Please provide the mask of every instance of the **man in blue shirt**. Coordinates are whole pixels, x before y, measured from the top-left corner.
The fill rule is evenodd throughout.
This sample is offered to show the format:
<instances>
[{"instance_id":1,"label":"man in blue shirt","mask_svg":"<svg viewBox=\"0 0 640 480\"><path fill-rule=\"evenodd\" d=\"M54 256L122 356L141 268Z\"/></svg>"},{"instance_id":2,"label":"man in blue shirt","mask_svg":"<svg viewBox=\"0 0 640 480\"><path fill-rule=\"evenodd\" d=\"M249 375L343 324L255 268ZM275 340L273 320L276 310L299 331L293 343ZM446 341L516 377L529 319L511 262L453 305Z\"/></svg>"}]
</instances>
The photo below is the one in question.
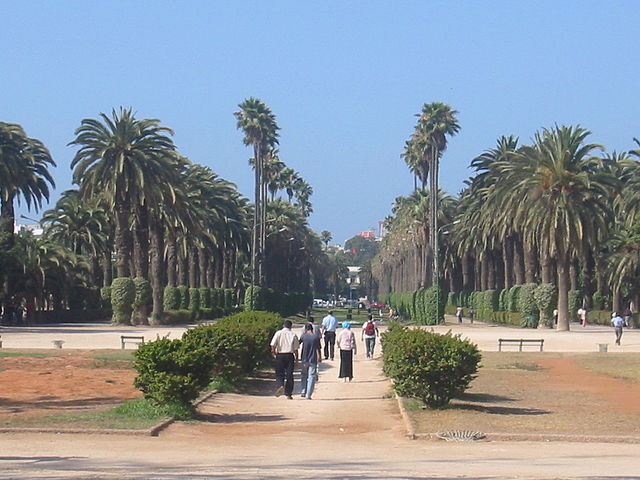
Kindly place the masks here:
<instances>
[{"instance_id":1,"label":"man in blue shirt","mask_svg":"<svg viewBox=\"0 0 640 480\"><path fill-rule=\"evenodd\" d=\"M321 362L321 356L320 337L313 332L313 325L309 323L305 325L305 333L301 336L300 343L302 347L301 360L301 396L309 400L311 399L317 378L318 363Z\"/></svg>"},{"instance_id":2,"label":"man in blue shirt","mask_svg":"<svg viewBox=\"0 0 640 480\"><path fill-rule=\"evenodd\" d=\"M623 318L615 312L613 312L611 322L615 328L616 341L614 342L619 346L622 335L625 322Z\"/></svg>"},{"instance_id":3,"label":"man in blue shirt","mask_svg":"<svg viewBox=\"0 0 640 480\"><path fill-rule=\"evenodd\" d=\"M327 316L324 317L322 321L322 331L324 334L324 356L325 360L329 359L334 360L335 341L338 322L337 318L333 315L333 311L329 311Z\"/></svg>"}]
</instances>

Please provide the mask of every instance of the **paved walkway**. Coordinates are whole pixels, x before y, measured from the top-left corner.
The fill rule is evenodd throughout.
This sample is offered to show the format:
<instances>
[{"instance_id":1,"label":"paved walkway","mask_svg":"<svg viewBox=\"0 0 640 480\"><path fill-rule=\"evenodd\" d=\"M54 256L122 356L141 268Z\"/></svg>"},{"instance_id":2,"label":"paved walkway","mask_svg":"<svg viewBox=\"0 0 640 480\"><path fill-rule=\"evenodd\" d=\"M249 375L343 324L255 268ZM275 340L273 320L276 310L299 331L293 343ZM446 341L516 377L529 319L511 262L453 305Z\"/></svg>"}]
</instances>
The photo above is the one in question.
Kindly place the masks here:
<instances>
[{"instance_id":1,"label":"paved walkway","mask_svg":"<svg viewBox=\"0 0 640 480\"><path fill-rule=\"evenodd\" d=\"M640 463L637 445L515 442L442 443L407 439L388 383L381 375L379 360L366 360L360 351L355 360L353 382L345 383L337 379L337 361L324 363L314 400L276 398L257 381L247 395L217 394L201 407L204 423L176 423L156 438L96 435L0 434L0 478L68 479L238 479L279 479L283 478L326 479L513 478L640 479ZM590 327L567 334L544 330L533 331L464 324L439 327L435 329L458 331L478 342L482 349L495 350L498 337L543 336L550 349L568 348L594 351L599 339L613 338L613 331L604 327ZM88 333L81 326L63 327L73 331L58 330L58 339L68 338L69 344L100 349L101 340L109 348L118 348L121 329L104 325ZM3 341L34 345L47 344L36 330L9 332L3 328ZM623 338L623 347L640 343L640 332L628 331ZM154 338L156 333L167 334L167 328L139 329ZM170 330L177 335L181 329Z\"/></svg>"}]
</instances>

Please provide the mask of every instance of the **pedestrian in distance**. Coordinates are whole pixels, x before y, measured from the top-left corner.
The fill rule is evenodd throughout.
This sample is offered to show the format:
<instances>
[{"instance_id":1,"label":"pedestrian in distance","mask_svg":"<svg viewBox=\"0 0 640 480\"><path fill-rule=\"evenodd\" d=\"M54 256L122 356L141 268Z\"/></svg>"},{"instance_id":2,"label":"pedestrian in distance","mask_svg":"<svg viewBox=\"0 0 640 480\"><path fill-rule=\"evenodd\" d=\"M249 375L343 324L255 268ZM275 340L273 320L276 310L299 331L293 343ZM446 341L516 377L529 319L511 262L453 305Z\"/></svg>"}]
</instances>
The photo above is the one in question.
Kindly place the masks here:
<instances>
[{"instance_id":1,"label":"pedestrian in distance","mask_svg":"<svg viewBox=\"0 0 640 480\"><path fill-rule=\"evenodd\" d=\"M372 359L373 357L375 347L376 339L379 335L379 332L377 326L373 320L372 315L368 315L368 318L362 329L362 339L365 344L366 355L368 359Z\"/></svg>"},{"instance_id":2,"label":"pedestrian in distance","mask_svg":"<svg viewBox=\"0 0 640 480\"><path fill-rule=\"evenodd\" d=\"M462 323L463 315L463 310L461 306L457 307L456 312L455 314L458 320L458 323Z\"/></svg>"},{"instance_id":3,"label":"pedestrian in distance","mask_svg":"<svg viewBox=\"0 0 640 480\"><path fill-rule=\"evenodd\" d=\"M300 342L302 349L300 358L301 362L301 396L311 400L317 378L318 365L322 360L320 342L320 336L313 333L313 324L309 323L305 325L305 332L301 337Z\"/></svg>"},{"instance_id":4,"label":"pedestrian in distance","mask_svg":"<svg viewBox=\"0 0 640 480\"><path fill-rule=\"evenodd\" d=\"M586 327L587 321L588 316L587 311L583 306L582 308L578 309L577 314L578 312L579 319L582 326L582 327Z\"/></svg>"},{"instance_id":5,"label":"pedestrian in distance","mask_svg":"<svg viewBox=\"0 0 640 480\"><path fill-rule=\"evenodd\" d=\"M626 308L623 312L624 322L625 320L625 325L628 329L633 327L633 314L630 308Z\"/></svg>"},{"instance_id":6,"label":"pedestrian in distance","mask_svg":"<svg viewBox=\"0 0 640 480\"><path fill-rule=\"evenodd\" d=\"M616 345L620 345L621 339L623 332L623 328L625 324L624 320L617 312L613 312L611 322L615 329L615 335L616 339L615 341Z\"/></svg>"},{"instance_id":7,"label":"pedestrian in distance","mask_svg":"<svg viewBox=\"0 0 640 480\"><path fill-rule=\"evenodd\" d=\"M474 318L475 312L473 308L470 308L469 311L469 315L470 323L473 324L474 322Z\"/></svg>"},{"instance_id":8,"label":"pedestrian in distance","mask_svg":"<svg viewBox=\"0 0 640 480\"><path fill-rule=\"evenodd\" d=\"M340 363L339 378L343 378L346 383L347 379L350 383L353 377L353 357L356 353L356 341L349 322L346 321L341 324L343 328L337 338L337 342L340 353Z\"/></svg>"},{"instance_id":9,"label":"pedestrian in distance","mask_svg":"<svg viewBox=\"0 0 640 480\"><path fill-rule=\"evenodd\" d=\"M284 323L283 328L275 333L270 343L272 354L275 359L275 374L277 386L275 396L278 397L284 393L287 399L292 399L294 380L293 372L295 364L298 360L299 339L292 330L292 322L287 319Z\"/></svg>"},{"instance_id":10,"label":"pedestrian in distance","mask_svg":"<svg viewBox=\"0 0 640 480\"><path fill-rule=\"evenodd\" d=\"M334 360L334 356L336 337L336 331L338 324L337 318L333 315L333 311L329 311L327 315L323 318L321 328L322 332L324 336L324 356L325 360L329 359Z\"/></svg>"}]
</instances>

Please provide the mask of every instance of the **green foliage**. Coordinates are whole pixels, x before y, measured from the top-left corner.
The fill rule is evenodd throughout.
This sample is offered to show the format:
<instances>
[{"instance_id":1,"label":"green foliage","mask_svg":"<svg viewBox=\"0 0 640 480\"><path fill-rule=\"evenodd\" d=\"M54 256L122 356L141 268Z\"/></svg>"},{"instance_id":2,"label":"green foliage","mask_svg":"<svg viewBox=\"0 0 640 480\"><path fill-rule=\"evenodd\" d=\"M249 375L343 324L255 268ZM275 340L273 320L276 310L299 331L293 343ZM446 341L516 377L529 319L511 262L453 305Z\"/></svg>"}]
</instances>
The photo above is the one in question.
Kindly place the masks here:
<instances>
[{"instance_id":1,"label":"green foliage","mask_svg":"<svg viewBox=\"0 0 640 480\"><path fill-rule=\"evenodd\" d=\"M164 310L179 310L181 302L181 297L180 292L177 287L167 286L164 290L163 304Z\"/></svg>"},{"instance_id":2,"label":"green foliage","mask_svg":"<svg viewBox=\"0 0 640 480\"><path fill-rule=\"evenodd\" d=\"M546 284L542 283L534 291L534 297L538 311L539 309L541 319L547 327L553 327L553 311L557 305L557 298L558 294L555 285L551 284Z\"/></svg>"},{"instance_id":3,"label":"green foliage","mask_svg":"<svg viewBox=\"0 0 640 480\"><path fill-rule=\"evenodd\" d=\"M592 299L592 301L593 309L598 310L604 310L605 308L605 298L601 292L597 291L593 294Z\"/></svg>"},{"instance_id":4,"label":"green foliage","mask_svg":"<svg viewBox=\"0 0 640 480\"><path fill-rule=\"evenodd\" d=\"M384 373L392 379L394 388L398 394L406 397L419 399L429 408L440 408L448 404L451 399L462 394L467 388L477 371L481 356L477 346L449 333L443 335L418 329L408 329L393 325L382 336Z\"/></svg>"},{"instance_id":5,"label":"green foliage","mask_svg":"<svg viewBox=\"0 0 640 480\"><path fill-rule=\"evenodd\" d=\"M509 300L509 290L507 289L502 289L499 294L498 309L500 311L506 311L508 310Z\"/></svg>"},{"instance_id":6,"label":"green foliage","mask_svg":"<svg viewBox=\"0 0 640 480\"><path fill-rule=\"evenodd\" d=\"M579 290L570 290L568 293L568 301L569 321L575 320L577 317L577 310L582 307L583 301L583 293Z\"/></svg>"},{"instance_id":7,"label":"green foliage","mask_svg":"<svg viewBox=\"0 0 640 480\"><path fill-rule=\"evenodd\" d=\"M212 308L211 301L211 290L212 289L204 287L199 288L200 305L200 309L208 309Z\"/></svg>"},{"instance_id":8,"label":"green foliage","mask_svg":"<svg viewBox=\"0 0 640 480\"><path fill-rule=\"evenodd\" d=\"M180 304L179 309L184 310L188 310L189 308L189 287L182 285L178 287L177 286L180 296Z\"/></svg>"},{"instance_id":9,"label":"green foliage","mask_svg":"<svg viewBox=\"0 0 640 480\"><path fill-rule=\"evenodd\" d=\"M195 312L188 310L164 310L159 323L162 325L174 325L194 323L195 319Z\"/></svg>"},{"instance_id":10,"label":"green foliage","mask_svg":"<svg viewBox=\"0 0 640 480\"><path fill-rule=\"evenodd\" d=\"M520 285L515 285L510 289L509 294L508 311L513 312L518 312L519 300L519 295L521 287Z\"/></svg>"},{"instance_id":11,"label":"green foliage","mask_svg":"<svg viewBox=\"0 0 640 480\"><path fill-rule=\"evenodd\" d=\"M188 294L189 302L189 310L196 312L200 309L200 293L198 288L189 288Z\"/></svg>"},{"instance_id":12,"label":"green foliage","mask_svg":"<svg viewBox=\"0 0 640 480\"><path fill-rule=\"evenodd\" d=\"M487 290L482 292L483 296L482 303L482 308L485 310L494 311L498 310L499 294L497 290Z\"/></svg>"},{"instance_id":13,"label":"green foliage","mask_svg":"<svg viewBox=\"0 0 640 480\"><path fill-rule=\"evenodd\" d=\"M133 305L134 309L144 305L150 305L152 302L152 289L151 285L149 281L142 277L137 277L133 280L135 288L135 299Z\"/></svg>"},{"instance_id":14,"label":"green foliage","mask_svg":"<svg viewBox=\"0 0 640 480\"><path fill-rule=\"evenodd\" d=\"M165 338L140 345L135 354L134 367L138 373L134 383L135 387L142 391L145 398L150 400L159 405L169 405L182 412L184 417L188 418L193 412L192 403L211 380L211 358L208 349L185 343L181 340L171 340Z\"/></svg>"},{"instance_id":15,"label":"green foliage","mask_svg":"<svg viewBox=\"0 0 640 480\"><path fill-rule=\"evenodd\" d=\"M535 292L538 286L534 283L528 283L521 286L518 297L518 310L521 314L522 321L521 326L528 328L537 328L538 324L538 308L535 299Z\"/></svg>"},{"instance_id":16,"label":"green foliage","mask_svg":"<svg viewBox=\"0 0 640 480\"><path fill-rule=\"evenodd\" d=\"M111 305L111 286L105 286L100 289L100 294L102 301L102 305L110 307Z\"/></svg>"},{"instance_id":17,"label":"green foliage","mask_svg":"<svg viewBox=\"0 0 640 480\"><path fill-rule=\"evenodd\" d=\"M213 369L212 373L213 377L225 379L227 381L234 381L242 375L254 372L258 367L269 361L271 357L269 344L273 334L282 326L283 318L276 314L260 311L247 311L221 319L216 324L199 326L189 330L183 335L183 341L194 348L205 348L212 359Z\"/></svg>"},{"instance_id":18,"label":"green foliage","mask_svg":"<svg viewBox=\"0 0 640 480\"><path fill-rule=\"evenodd\" d=\"M133 303L135 299L136 292L135 285L132 279L128 277L120 277L113 280L111 287L112 323L118 325L129 325L131 322L131 317L133 309Z\"/></svg>"},{"instance_id":19,"label":"green foliage","mask_svg":"<svg viewBox=\"0 0 640 480\"><path fill-rule=\"evenodd\" d=\"M228 311L232 311L234 307L235 303L235 290L231 288L226 288L228 289L224 289L224 308Z\"/></svg>"}]
</instances>

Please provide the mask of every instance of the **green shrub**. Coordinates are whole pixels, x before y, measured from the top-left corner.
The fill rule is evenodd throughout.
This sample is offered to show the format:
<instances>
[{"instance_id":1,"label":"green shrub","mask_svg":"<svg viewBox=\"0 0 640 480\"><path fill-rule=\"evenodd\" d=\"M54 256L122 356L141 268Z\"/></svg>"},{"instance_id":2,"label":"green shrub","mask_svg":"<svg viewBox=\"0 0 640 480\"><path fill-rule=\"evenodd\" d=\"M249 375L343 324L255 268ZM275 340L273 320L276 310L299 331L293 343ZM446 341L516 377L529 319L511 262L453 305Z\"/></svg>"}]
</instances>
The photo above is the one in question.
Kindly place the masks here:
<instances>
[{"instance_id":1,"label":"green shrub","mask_svg":"<svg viewBox=\"0 0 640 480\"><path fill-rule=\"evenodd\" d=\"M213 377L233 381L242 375L254 372L259 367L270 360L271 356L269 343L275 332L282 326L283 318L276 314L260 311L247 311L221 319L216 324L199 326L189 330L183 335L183 341L194 348L206 348L212 360L213 369L212 373Z\"/></svg>"},{"instance_id":2,"label":"green shrub","mask_svg":"<svg viewBox=\"0 0 640 480\"><path fill-rule=\"evenodd\" d=\"M200 308L200 292L198 288L189 288L189 294L188 292L189 302L189 307L188 309L194 312L197 312Z\"/></svg>"},{"instance_id":3,"label":"green shrub","mask_svg":"<svg viewBox=\"0 0 640 480\"><path fill-rule=\"evenodd\" d=\"M509 291L508 289L504 289L502 290L501 290L499 295L498 310L501 311L507 311L509 310L508 305L509 307Z\"/></svg>"},{"instance_id":4,"label":"green shrub","mask_svg":"<svg viewBox=\"0 0 640 480\"><path fill-rule=\"evenodd\" d=\"M102 301L103 308L105 306L106 306L110 308L111 306L111 287L109 286L105 286L100 289L100 294Z\"/></svg>"},{"instance_id":5,"label":"green shrub","mask_svg":"<svg viewBox=\"0 0 640 480\"><path fill-rule=\"evenodd\" d=\"M227 311L231 311L234 309L235 305L235 290L231 288L229 288L224 290L224 307Z\"/></svg>"},{"instance_id":6,"label":"green shrub","mask_svg":"<svg viewBox=\"0 0 640 480\"><path fill-rule=\"evenodd\" d=\"M509 295L508 311L513 312L518 312L519 295L521 287L520 285L516 285L510 288Z\"/></svg>"},{"instance_id":7,"label":"green shrub","mask_svg":"<svg viewBox=\"0 0 640 480\"><path fill-rule=\"evenodd\" d=\"M164 310L160 320L160 325L170 325L187 324L195 322L195 313L190 310Z\"/></svg>"},{"instance_id":8,"label":"green shrub","mask_svg":"<svg viewBox=\"0 0 640 480\"><path fill-rule=\"evenodd\" d=\"M212 308L211 301L211 289L205 287L201 287L200 289L199 287L200 307L202 309L208 309Z\"/></svg>"},{"instance_id":9,"label":"green shrub","mask_svg":"<svg viewBox=\"0 0 640 480\"><path fill-rule=\"evenodd\" d=\"M180 310L181 299L180 292L177 287L167 286L164 290L163 304L164 310Z\"/></svg>"},{"instance_id":10,"label":"green shrub","mask_svg":"<svg viewBox=\"0 0 640 480\"><path fill-rule=\"evenodd\" d=\"M411 330L394 326L382 335L383 351L384 373L392 379L395 391L400 395L421 400L429 408L440 408L448 404L451 399L462 394L468 387L477 371L481 356L477 346L465 340L461 340L460 336L448 333L444 335L417 329Z\"/></svg>"},{"instance_id":11,"label":"green shrub","mask_svg":"<svg viewBox=\"0 0 640 480\"><path fill-rule=\"evenodd\" d=\"M424 314L424 325L437 325L441 323L444 317L444 313L445 297L439 289L438 287L433 286L426 289L424 289L422 293L425 313Z\"/></svg>"},{"instance_id":12,"label":"green shrub","mask_svg":"<svg viewBox=\"0 0 640 480\"><path fill-rule=\"evenodd\" d=\"M131 319L136 292L135 285L132 279L128 277L120 277L113 280L111 287L112 323L116 325L127 325L131 324Z\"/></svg>"},{"instance_id":13,"label":"green shrub","mask_svg":"<svg viewBox=\"0 0 640 480\"><path fill-rule=\"evenodd\" d=\"M179 309L182 310L188 310L189 308L189 287L182 285L176 288L178 289L180 296L180 302Z\"/></svg>"},{"instance_id":14,"label":"green shrub","mask_svg":"<svg viewBox=\"0 0 640 480\"><path fill-rule=\"evenodd\" d=\"M134 382L134 386L143 392L145 398L150 400L159 405L166 405L177 407L187 418L193 411L192 403L209 383L211 379L211 358L207 349L194 347L192 344L188 345L180 340L171 340L164 338L141 345L134 353L135 358L134 367L138 374Z\"/></svg>"},{"instance_id":15,"label":"green shrub","mask_svg":"<svg viewBox=\"0 0 640 480\"><path fill-rule=\"evenodd\" d=\"M148 324L148 314L149 308L152 303L152 288L149 281L142 277L137 277L133 279L135 290L135 299L133 303L133 323L138 324Z\"/></svg>"},{"instance_id":16,"label":"green shrub","mask_svg":"<svg viewBox=\"0 0 640 480\"><path fill-rule=\"evenodd\" d=\"M553 284L546 284L542 283L534 291L534 297L538 311L539 309L541 319L546 327L553 327L554 320L553 317L553 310L556 309L558 297L557 290Z\"/></svg>"},{"instance_id":17,"label":"green shrub","mask_svg":"<svg viewBox=\"0 0 640 480\"><path fill-rule=\"evenodd\" d=\"M595 310L604 310L605 308L605 298L600 291L595 291L592 297L592 308Z\"/></svg>"},{"instance_id":18,"label":"green shrub","mask_svg":"<svg viewBox=\"0 0 640 480\"><path fill-rule=\"evenodd\" d=\"M568 303L569 317L569 321L573 321L577 319L577 310L581 308L583 301L583 296L581 290L570 290L568 293Z\"/></svg>"}]
</instances>

